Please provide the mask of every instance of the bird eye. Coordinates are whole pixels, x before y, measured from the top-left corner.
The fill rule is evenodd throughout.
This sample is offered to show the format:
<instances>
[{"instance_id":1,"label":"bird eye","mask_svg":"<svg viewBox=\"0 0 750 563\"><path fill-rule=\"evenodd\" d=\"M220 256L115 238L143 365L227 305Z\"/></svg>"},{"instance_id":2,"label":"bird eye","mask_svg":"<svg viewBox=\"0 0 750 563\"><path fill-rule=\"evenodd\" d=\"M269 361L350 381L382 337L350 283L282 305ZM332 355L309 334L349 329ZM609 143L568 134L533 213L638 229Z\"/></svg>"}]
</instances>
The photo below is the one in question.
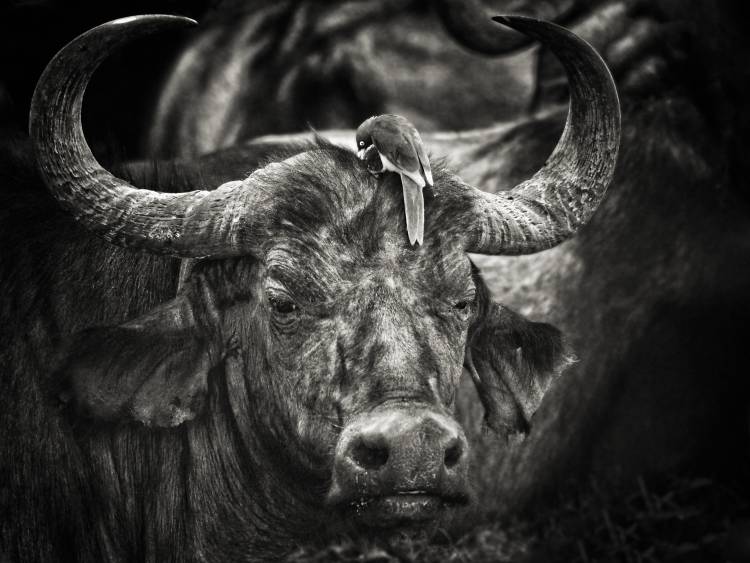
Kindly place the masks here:
<instances>
[{"instance_id":1,"label":"bird eye","mask_svg":"<svg viewBox=\"0 0 750 563\"><path fill-rule=\"evenodd\" d=\"M360 141L359 144L360 147L364 147L365 143L364 141Z\"/></svg>"}]
</instances>

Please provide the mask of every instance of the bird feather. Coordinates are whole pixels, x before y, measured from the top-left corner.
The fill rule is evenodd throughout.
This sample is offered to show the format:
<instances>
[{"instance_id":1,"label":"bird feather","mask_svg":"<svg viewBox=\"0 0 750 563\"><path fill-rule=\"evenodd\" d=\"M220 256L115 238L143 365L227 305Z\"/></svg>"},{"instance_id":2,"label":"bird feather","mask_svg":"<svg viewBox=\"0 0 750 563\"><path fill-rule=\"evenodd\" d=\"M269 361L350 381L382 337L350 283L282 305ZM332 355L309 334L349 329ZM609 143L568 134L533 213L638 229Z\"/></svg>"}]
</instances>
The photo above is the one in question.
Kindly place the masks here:
<instances>
[{"instance_id":1,"label":"bird feather","mask_svg":"<svg viewBox=\"0 0 750 563\"><path fill-rule=\"evenodd\" d=\"M411 177L402 173L401 177L407 230L410 244L423 244L424 230L424 199L422 190L422 186L413 181Z\"/></svg>"}]
</instances>

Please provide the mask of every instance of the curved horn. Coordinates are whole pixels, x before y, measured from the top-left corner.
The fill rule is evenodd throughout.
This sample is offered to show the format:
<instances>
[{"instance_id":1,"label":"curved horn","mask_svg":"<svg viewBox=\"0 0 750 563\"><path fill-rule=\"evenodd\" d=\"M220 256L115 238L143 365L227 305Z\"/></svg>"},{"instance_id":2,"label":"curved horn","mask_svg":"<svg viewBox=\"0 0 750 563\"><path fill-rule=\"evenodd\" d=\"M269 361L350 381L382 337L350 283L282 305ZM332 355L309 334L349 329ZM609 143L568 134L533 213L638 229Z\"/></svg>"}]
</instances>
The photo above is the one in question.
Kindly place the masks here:
<instances>
[{"instance_id":1,"label":"curved horn","mask_svg":"<svg viewBox=\"0 0 750 563\"><path fill-rule=\"evenodd\" d=\"M45 182L61 206L88 229L113 244L141 249L154 253L185 257L230 256L248 252L242 246L242 235L247 233L245 222L252 220L247 216L249 191L228 186L211 191L199 191L171 194L136 188L105 170L96 160L86 142L81 125L81 112L83 95L90 78L98 66L112 51L136 38L158 31L196 25L195 21L184 17L161 15L145 15L114 20L87 31L62 48L48 65L39 80L32 99L29 128L39 168Z\"/></svg>"},{"instance_id":2,"label":"curved horn","mask_svg":"<svg viewBox=\"0 0 750 563\"><path fill-rule=\"evenodd\" d=\"M604 195L614 173L620 138L620 108L616 89L608 68L593 47L569 31L555 24L524 17L497 17L493 19L540 41L556 55L564 67L569 81L570 103L566 124L560 140L544 167L531 178L508 191L490 194L469 186L472 211L468 219L465 247L467 251L486 254L529 254L552 247L570 237L590 219Z\"/></svg>"},{"instance_id":3,"label":"curved horn","mask_svg":"<svg viewBox=\"0 0 750 563\"><path fill-rule=\"evenodd\" d=\"M507 54L530 45L532 40L524 35L500 30L490 22L488 11L482 4L482 0L435 0L435 7L438 15L449 34L465 47L476 52L488 55L500 55ZM563 2L530 2L528 9L535 17L542 20L559 21L572 15L577 8L578 0L568 0Z\"/></svg>"}]
</instances>

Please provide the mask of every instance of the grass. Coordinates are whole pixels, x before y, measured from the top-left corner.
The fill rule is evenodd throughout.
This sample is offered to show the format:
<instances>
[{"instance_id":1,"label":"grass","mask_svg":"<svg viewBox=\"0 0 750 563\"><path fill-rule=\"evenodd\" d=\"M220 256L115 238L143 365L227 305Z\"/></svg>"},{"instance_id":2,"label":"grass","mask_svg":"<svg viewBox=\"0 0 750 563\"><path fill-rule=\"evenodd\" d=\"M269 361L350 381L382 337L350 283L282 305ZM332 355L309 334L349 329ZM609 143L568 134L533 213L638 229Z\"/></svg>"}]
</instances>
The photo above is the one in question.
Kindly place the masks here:
<instances>
[{"instance_id":1,"label":"grass","mask_svg":"<svg viewBox=\"0 0 750 563\"><path fill-rule=\"evenodd\" d=\"M640 563L671 562L699 563L729 561L736 563L750 562L750 501L745 494L710 479L674 476L649 484L642 478L618 488L605 488L594 483L579 493L563 498L542 513L515 521L488 520L461 537L453 538L446 532L439 532L433 538L377 540L366 537L342 537L327 545L310 545L299 548L287 560L295 563L330 562L385 563L398 562L468 562L481 561L505 563L606 562Z\"/></svg>"}]
</instances>

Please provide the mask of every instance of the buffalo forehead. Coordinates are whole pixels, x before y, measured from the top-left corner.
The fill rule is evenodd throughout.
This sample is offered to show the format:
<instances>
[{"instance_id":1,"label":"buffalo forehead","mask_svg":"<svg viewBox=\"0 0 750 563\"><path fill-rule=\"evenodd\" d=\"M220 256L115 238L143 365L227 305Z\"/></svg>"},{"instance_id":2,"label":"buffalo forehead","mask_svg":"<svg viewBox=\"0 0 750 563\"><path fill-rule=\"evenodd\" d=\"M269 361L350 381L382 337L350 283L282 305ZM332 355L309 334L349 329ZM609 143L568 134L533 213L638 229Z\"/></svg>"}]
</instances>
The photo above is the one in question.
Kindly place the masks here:
<instances>
[{"instance_id":1,"label":"buffalo forehead","mask_svg":"<svg viewBox=\"0 0 750 563\"><path fill-rule=\"evenodd\" d=\"M315 299L328 298L377 278L384 283L411 287L423 294L450 293L459 294L471 290L470 262L457 242L438 229L431 228L423 246L409 246L404 221L401 187L397 175L373 177L353 152L325 145L287 159L278 165L270 165L261 176L268 191L276 198L275 215L268 224L269 232L264 254L268 273L293 291L297 290ZM426 212L433 211L428 201Z\"/></svg>"},{"instance_id":2,"label":"buffalo forehead","mask_svg":"<svg viewBox=\"0 0 750 563\"><path fill-rule=\"evenodd\" d=\"M470 261L462 249L454 246L436 244L417 249L405 247L402 240L386 236L377 252L371 253L352 243L323 238L320 242L302 239L284 241L274 246L268 253L265 261L267 276L279 282L291 292L304 300L335 300L343 295L382 287L386 289L409 289L414 296L445 297L462 297L473 290Z\"/></svg>"}]
</instances>

